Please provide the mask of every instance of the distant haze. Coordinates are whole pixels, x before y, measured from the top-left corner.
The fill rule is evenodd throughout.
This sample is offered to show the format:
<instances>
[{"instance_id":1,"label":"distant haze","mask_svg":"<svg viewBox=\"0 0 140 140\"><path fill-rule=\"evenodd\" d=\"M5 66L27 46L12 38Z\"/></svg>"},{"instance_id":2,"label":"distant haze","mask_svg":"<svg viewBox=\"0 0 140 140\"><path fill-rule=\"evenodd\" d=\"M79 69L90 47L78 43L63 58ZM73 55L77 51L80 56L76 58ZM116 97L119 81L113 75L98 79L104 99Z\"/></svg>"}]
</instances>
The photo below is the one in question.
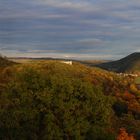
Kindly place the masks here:
<instances>
[{"instance_id":1,"label":"distant haze","mask_svg":"<svg viewBox=\"0 0 140 140\"><path fill-rule=\"evenodd\" d=\"M118 59L128 55L134 52L140 52L140 1L136 0L1 0L0 5L0 54L5 55L11 57L49 57L62 58L85 59L103 59L107 60L114 59Z\"/></svg>"}]
</instances>

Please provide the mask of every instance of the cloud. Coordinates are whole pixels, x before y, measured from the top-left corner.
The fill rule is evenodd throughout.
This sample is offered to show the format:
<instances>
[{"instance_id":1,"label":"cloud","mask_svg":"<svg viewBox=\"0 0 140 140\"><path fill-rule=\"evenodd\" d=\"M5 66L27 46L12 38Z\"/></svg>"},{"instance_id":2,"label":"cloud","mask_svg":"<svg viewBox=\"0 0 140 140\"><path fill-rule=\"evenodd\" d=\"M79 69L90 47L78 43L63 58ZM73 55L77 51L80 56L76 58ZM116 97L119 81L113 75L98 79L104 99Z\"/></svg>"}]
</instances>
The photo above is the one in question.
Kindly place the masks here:
<instances>
[{"instance_id":1,"label":"cloud","mask_svg":"<svg viewBox=\"0 0 140 140\"><path fill-rule=\"evenodd\" d=\"M52 7L61 8L69 9L82 10L80 11L84 10L88 11L94 7L91 7L90 3L86 1L80 0L82 1L77 1L73 0L69 1L70 0L58 0L60 1L56 0L41 0L39 1L43 3L41 4L45 4ZM96 7L95 7L96 9L98 8Z\"/></svg>"},{"instance_id":2,"label":"cloud","mask_svg":"<svg viewBox=\"0 0 140 140\"><path fill-rule=\"evenodd\" d=\"M80 53L66 53L50 52L46 52L48 51L41 52L37 50L33 52L32 51L30 52L31 51L27 52L22 52L15 50L5 50L4 52L3 50L3 55L5 55L11 57L25 57L25 56L27 57L38 58L42 57L49 58L49 57L56 58L73 59L84 60L96 59L100 60L107 59L109 60L111 58L117 58L117 56L109 54L105 55L107 54L104 55L96 54L95 55L82 53L78 54Z\"/></svg>"},{"instance_id":3,"label":"cloud","mask_svg":"<svg viewBox=\"0 0 140 140\"><path fill-rule=\"evenodd\" d=\"M56 54L59 56L64 56L64 54L76 56L77 55L83 57L89 56L93 58L93 55L97 57L97 55L102 56L105 58L112 58L113 55L119 57L123 50L124 54L129 54L130 52L139 51L140 37L140 16L140 2L136 0L131 1L129 0L119 0L115 1L109 0L100 0L96 1L92 0L50 0L8 0L6 1L2 1L0 7L0 53L9 52L6 54L10 55L10 51L16 55L16 50L20 54L26 54L43 55L48 54L46 55Z\"/></svg>"}]
</instances>

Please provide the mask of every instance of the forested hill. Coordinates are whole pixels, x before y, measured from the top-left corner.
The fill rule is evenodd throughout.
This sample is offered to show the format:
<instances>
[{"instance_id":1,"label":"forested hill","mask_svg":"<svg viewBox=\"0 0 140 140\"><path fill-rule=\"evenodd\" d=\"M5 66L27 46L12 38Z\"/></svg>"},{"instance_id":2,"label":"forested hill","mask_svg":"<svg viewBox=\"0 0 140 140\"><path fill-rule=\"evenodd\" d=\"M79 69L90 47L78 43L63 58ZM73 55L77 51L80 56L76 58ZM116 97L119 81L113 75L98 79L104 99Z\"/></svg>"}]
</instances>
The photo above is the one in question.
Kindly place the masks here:
<instances>
[{"instance_id":1,"label":"forested hill","mask_svg":"<svg viewBox=\"0 0 140 140\"><path fill-rule=\"evenodd\" d=\"M140 73L140 53L134 53L124 58L117 61L115 61L104 63L97 65L95 66L97 66L104 69L113 71L118 72L125 72L136 73Z\"/></svg>"},{"instance_id":2,"label":"forested hill","mask_svg":"<svg viewBox=\"0 0 140 140\"><path fill-rule=\"evenodd\" d=\"M16 63L9 60L5 57L0 56L0 67L4 67L9 66L14 64Z\"/></svg>"},{"instance_id":3,"label":"forested hill","mask_svg":"<svg viewBox=\"0 0 140 140\"><path fill-rule=\"evenodd\" d=\"M87 67L78 63L73 62L73 65L64 64L58 61L36 61L31 63L15 65L3 68L0 75L0 139L5 140L3 139L17 140L21 139L26 140L28 139L33 140L65 140L69 139L76 140L115 140L119 134L119 129L121 128L129 134L133 134L136 139L140 138L140 92L137 88L134 82L134 77L130 77L128 76L124 77L117 74L96 68Z\"/></svg>"}]
</instances>

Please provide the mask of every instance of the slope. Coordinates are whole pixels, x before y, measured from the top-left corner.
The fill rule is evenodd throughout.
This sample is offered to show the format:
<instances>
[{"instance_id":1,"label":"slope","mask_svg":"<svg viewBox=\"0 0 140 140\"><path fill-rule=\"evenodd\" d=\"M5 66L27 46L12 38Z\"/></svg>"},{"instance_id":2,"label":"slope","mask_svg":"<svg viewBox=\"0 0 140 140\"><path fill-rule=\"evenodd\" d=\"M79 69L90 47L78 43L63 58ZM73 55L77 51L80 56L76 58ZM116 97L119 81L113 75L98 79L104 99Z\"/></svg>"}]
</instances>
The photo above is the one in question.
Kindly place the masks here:
<instances>
[{"instance_id":1,"label":"slope","mask_svg":"<svg viewBox=\"0 0 140 140\"><path fill-rule=\"evenodd\" d=\"M129 55L128 56L117 61L115 61L99 64L95 66L97 66L104 69L117 72L124 72L139 73L140 71L140 53L136 52L138 53L134 53Z\"/></svg>"}]
</instances>

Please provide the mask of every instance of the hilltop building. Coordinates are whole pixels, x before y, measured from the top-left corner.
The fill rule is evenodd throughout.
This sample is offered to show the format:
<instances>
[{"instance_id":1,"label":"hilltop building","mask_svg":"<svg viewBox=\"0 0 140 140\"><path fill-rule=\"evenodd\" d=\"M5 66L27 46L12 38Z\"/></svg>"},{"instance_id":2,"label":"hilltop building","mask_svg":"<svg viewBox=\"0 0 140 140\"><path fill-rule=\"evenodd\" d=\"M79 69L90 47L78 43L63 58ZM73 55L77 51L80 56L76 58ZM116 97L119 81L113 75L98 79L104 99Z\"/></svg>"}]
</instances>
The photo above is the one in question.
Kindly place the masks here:
<instances>
[{"instance_id":1,"label":"hilltop building","mask_svg":"<svg viewBox=\"0 0 140 140\"><path fill-rule=\"evenodd\" d=\"M61 61L61 63L66 63L64 64L72 65L72 61Z\"/></svg>"}]
</instances>

